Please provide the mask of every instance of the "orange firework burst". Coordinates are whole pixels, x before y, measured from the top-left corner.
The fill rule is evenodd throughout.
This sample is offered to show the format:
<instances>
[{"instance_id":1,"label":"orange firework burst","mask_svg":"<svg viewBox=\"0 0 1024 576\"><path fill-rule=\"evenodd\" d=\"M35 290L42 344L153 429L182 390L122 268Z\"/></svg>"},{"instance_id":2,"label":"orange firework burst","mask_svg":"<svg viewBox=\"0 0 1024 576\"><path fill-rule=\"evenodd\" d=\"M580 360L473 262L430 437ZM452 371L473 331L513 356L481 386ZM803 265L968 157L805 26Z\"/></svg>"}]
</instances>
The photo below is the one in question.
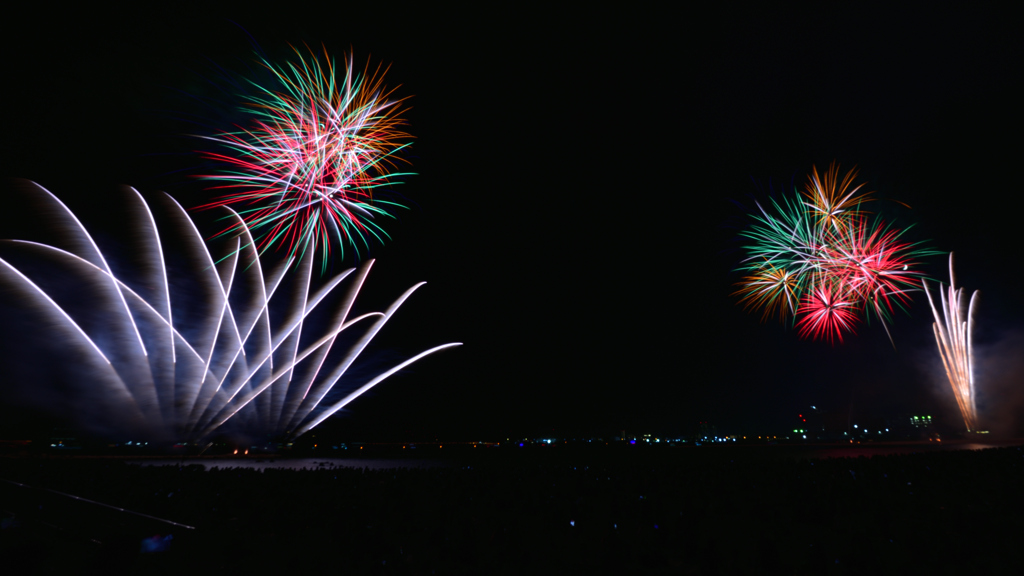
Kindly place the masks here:
<instances>
[{"instance_id":1,"label":"orange firework burst","mask_svg":"<svg viewBox=\"0 0 1024 576\"><path fill-rule=\"evenodd\" d=\"M853 185L858 172L856 167L845 174L840 182L838 178L838 165L833 162L822 178L813 165L803 194L806 199L805 205L816 215L820 227L841 232L851 213L858 213L860 203L870 200L871 191L857 194L864 184Z\"/></svg>"}]
</instances>

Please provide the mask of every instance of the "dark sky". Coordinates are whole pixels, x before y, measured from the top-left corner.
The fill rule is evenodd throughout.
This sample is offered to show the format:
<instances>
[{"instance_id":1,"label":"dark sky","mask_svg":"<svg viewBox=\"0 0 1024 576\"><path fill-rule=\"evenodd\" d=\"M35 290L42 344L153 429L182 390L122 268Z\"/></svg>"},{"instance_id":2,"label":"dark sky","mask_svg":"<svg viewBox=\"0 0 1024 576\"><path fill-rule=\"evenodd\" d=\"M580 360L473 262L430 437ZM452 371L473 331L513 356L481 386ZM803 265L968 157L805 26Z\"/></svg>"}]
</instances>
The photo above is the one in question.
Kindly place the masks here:
<instances>
[{"instance_id":1,"label":"dark sky","mask_svg":"<svg viewBox=\"0 0 1024 576\"><path fill-rule=\"evenodd\" d=\"M301 14L245 12L44 13L9 21L3 36L2 176L34 179L63 198L98 207L119 184L168 192L189 206L209 199L193 175L201 163L188 136L224 121L232 105L217 88L218 66L236 71L252 63L253 39L273 59L304 43L391 65L386 81L409 99L413 168L417 173L400 190L411 207L388 229L394 240L371 251L377 260L364 300L379 307L418 280L428 281L379 337L380 354L411 354L432 345L461 340L465 346L428 359L356 401L334 427L362 437L487 437L632 431L685 432L698 420L712 420L725 432L783 428L810 404L861 417L925 411L955 419L953 399L938 379L927 302L918 294L909 315L896 315L892 345L879 325L863 326L842 345L801 340L793 329L744 312L733 297L740 231L753 200L803 183L812 165L859 166L861 179L882 199L876 209L940 251L956 251L959 284L982 292L976 341L987 362L978 369L986 406L1002 405L1001 422L1013 422L1023 405L1000 396L1020 387L1018 348L1024 334L1017 164L1021 156L1021 43L1010 14L974 7L862 11L853 3L820 11L723 8L713 15L643 12L418 12L389 15L345 8ZM927 264L928 275L946 281L944 256ZM96 225L118 225L112 216Z\"/></svg>"}]
</instances>

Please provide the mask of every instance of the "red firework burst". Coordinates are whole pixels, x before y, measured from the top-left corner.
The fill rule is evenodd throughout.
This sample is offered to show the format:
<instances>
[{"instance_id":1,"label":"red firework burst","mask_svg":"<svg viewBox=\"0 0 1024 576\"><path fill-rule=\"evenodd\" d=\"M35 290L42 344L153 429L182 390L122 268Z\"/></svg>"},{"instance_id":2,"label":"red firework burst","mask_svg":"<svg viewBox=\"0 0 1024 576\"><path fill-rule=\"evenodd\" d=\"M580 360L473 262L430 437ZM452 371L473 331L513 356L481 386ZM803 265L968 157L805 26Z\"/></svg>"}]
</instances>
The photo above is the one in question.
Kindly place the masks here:
<instances>
[{"instance_id":1,"label":"red firework burst","mask_svg":"<svg viewBox=\"0 0 1024 576\"><path fill-rule=\"evenodd\" d=\"M817 286L806 295L797 311L797 327L801 337L827 338L832 344L837 338L841 344L843 331L854 332L854 326L857 320L858 304L852 294L841 285L829 283L825 283Z\"/></svg>"},{"instance_id":2,"label":"red firework burst","mask_svg":"<svg viewBox=\"0 0 1024 576\"><path fill-rule=\"evenodd\" d=\"M913 245L899 240L902 231L890 229L880 222L872 223L867 218L854 218L842 236L835 236L827 251L828 273L856 300L863 303L868 310L884 321L889 319L896 306L902 308L911 301L910 292L915 289L920 274L912 269L919 264L911 256L914 252Z\"/></svg>"}]
</instances>

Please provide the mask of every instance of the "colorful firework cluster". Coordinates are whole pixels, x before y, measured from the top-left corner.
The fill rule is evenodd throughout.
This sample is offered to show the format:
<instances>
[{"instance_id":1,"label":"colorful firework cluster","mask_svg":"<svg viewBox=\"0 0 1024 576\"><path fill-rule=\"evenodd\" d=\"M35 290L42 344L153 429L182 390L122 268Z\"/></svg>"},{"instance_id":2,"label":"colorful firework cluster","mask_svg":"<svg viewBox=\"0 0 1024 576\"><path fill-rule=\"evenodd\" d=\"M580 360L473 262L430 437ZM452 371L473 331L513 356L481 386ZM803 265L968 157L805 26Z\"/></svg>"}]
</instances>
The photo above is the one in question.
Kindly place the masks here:
<instances>
[{"instance_id":1,"label":"colorful firework cluster","mask_svg":"<svg viewBox=\"0 0 1024 576\"><path fill-rule=\"evenodd\" d=\"M25 187L63 234L57 245L15 240L3 243L54 260L67 267L67 281L95 297L82 306L49 292L32 265L24 270L0 258L0 285L11 290L50 327L61 351L68 350L83 363L74 372L87 391L81 395L74 382L61 389L83 407L74 413L100 423L104 429L162 440L206 440L229 429L274 438L295 438L312 429L378 383L421 358L460 343L433 347L355 386L346 375L383 325L422 283L407 290L384 312L350 314L373 260L324 281L315 291L311 270L319 257L324 272L334 247L359 249L388 236L376 221L400 205L381 198L405 174L395 169L410 138L402 129L401 105L382 84L382 69L355 71L351 57L339 68L327 53L305 56L297 50L298 60L278 67L261 60L271 80L263 84L249 81L242 108L249 121L232 131L203 137L219 150L204 153L222 168L204 176L222 196L199 208L220 208L229 224L217 235L229 238L225 246L204 242L197 226L173 199L163 198L170 208L160 225L142 196L132 189L127 202L136 245L150 263L136 270L115 270L79 219L56 196L32 183ZM354 279L330 319L322 317L332 292L350 275ZM268 273L260 255L274 247L288 253L275 272ZM165 258L162 236L167 230L186 256ZM284 282L289 268L294 268L294 282ZM181 313L194 305L203 312Z\"/></svg>"},{"instance_id":2,"label":"colorful firework cluster","mask_svg":"<svg viewBox=\"0 0 1024 576\"><path fill-rule=\"evenodd\" d=\"M216 183L213 189L224 192L224 196L200 208L227 206L236 209L254 235L261 254L273 246L285 249L292 258L308 250L318 250L325 266L335 239L343 255L346 245L357 251L368 246L371 237L381 241L388 235L374 219L393 216L390 211L402 205L382 199L380 194L409 173L395 171L400 160L395 154L409 145L410 136L403 131L401 100L390 100L391 93L382 85L382 70L356 72L351 55L340 71L335 61L326 54L305 56L296 48L297 62L278 67L262 59L261 63L273 78L268 86L250 82L253 92L244 96L244 111L252 122L233 131L205 138L223 147L222 152L203 152L207 157L223 165L223 170L200 176ZM221 234L232 237L243 230L235 223Z\"/></svg>"},{"instance_id":3,"label":"colorful firework cluster","mask_svg":"<svg viewBox=\"0 0 1024 576\"><path fill-rule=\"evenodd\" d=\"M894 228L861 208L870 199L870 192L862 192L863 184L855 184L857 170L851 170L840 179L838 166L833 164L822 175L813 167L804 191L773 201L770 210L758 204L759 213L753 215L754 224L740 234L748 241L743 247L747 254L740 268L745 274L736 293L747 308L761 309L765 318L772 316L794 320L800 336L842 341L843 334L853 332L861 319L877 318L886 328L895 309L904 309L912 292L920 286L921 274L916 269L919 258L936 253L902 240L904 231Z\"/></svg>"}]
</instances>

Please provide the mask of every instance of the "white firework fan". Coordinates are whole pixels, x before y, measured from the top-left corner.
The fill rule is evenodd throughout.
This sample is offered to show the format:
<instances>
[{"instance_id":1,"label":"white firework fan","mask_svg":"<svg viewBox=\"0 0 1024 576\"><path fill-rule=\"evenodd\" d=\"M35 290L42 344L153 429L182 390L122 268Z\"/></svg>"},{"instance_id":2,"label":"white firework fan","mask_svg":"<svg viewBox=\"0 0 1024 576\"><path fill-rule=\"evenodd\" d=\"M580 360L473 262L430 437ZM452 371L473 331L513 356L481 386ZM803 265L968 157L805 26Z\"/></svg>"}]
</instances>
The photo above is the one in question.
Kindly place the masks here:
<instances>
[{"instance_id":1,"label":"white firework fan","mask_svg":"<svg viewBox=\"0 0 1024 576\"><path fill-rule=\"evenodd\" d=\"M449 343L426 350L354 386L344 377L367 345L421 283L410 287L384 311L352 316L353 305L373 262L341 272L311 293L312 250L300 259L291 291L283 288L285 272L294 265L288 261L272 274L264 272L247 225L232 211L240 232L225 257L217 261L192 219L178 203L165 194L168 218L192 268L184 279L175 273L172 281L161 235L150 207L136 190L128 188L130 219L136 226L136 245L147 261L127 279L115 273L94 239L71 210L50 192L32 182L29 191L47 206L48 215L68 239L61 246L21 240L2 240L30 256L56 261L71 277L70 283L96 296L90 309L63 303L36 274L0 258L0 278L11 286L23 304L66 341L86 363L81 372L102 399L94 408L98 418L116 418L119 430L158 439L199 441L227 427L255 430L270 437L298 437L319 424L381 381L426 356L461 343ZM310 324L323 324L325 301L347 279L348 289L330 320L313 341L308 334ZM182 301L199 298L201 312ZM177 285L186 285L189 293L183 296Z\"/></svg>"}]
</instances>

